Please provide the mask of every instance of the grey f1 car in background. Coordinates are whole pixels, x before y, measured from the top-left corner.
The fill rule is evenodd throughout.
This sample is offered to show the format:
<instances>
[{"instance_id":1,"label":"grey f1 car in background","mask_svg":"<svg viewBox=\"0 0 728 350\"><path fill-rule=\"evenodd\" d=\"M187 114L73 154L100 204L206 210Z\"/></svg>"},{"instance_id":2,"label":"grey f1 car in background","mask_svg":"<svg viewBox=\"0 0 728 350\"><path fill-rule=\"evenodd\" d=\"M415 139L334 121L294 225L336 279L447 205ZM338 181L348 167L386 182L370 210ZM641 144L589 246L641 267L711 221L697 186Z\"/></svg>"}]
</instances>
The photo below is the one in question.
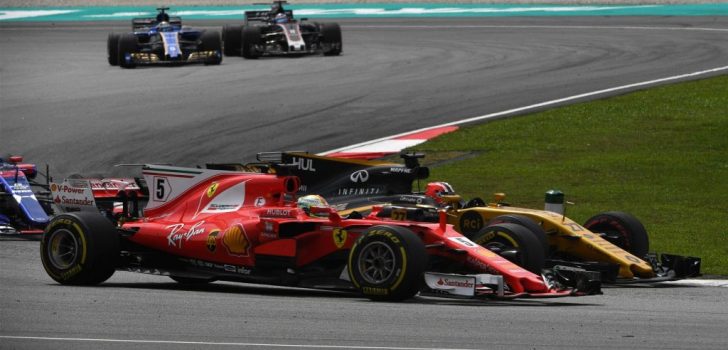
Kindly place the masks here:
<instances>
[{"instance_id":1,"label":"grey f1 car in background","mask_svg":"<svg viewBox=\"0 0 728 350\"><path fill-rule=\"evenodd\" d=\"M308 23L306 18L296 20L293 16L293 11L284 9L282 5L288 3L285 1L274 1L270 11L245 11L245 25L225 25L223 28L224 56L241 56L252 59L267 55L287 55L320 54L331 56L339 55L342 50L342 39L340 27L337 23L320 23L314 22Z\"/></svg>"},{"instance_id":2,"label":"grey f1 car in background","mask_svg":"<svg viewBox=\"0 0 728 350\"><path fill-rule=\"evenodd\" d=\"M163 7L158 9L158 15L153 18L136 18L132 20L132 32L122 34L110 33L107 42L108 61L110 65L125 68L132 68L137 65L199 63L216 65L222 62L222 40L218 31L198 29L183 26L181 18L177 17L170 17L166 12L169 8Z\"/></svg>"}]
</instances>

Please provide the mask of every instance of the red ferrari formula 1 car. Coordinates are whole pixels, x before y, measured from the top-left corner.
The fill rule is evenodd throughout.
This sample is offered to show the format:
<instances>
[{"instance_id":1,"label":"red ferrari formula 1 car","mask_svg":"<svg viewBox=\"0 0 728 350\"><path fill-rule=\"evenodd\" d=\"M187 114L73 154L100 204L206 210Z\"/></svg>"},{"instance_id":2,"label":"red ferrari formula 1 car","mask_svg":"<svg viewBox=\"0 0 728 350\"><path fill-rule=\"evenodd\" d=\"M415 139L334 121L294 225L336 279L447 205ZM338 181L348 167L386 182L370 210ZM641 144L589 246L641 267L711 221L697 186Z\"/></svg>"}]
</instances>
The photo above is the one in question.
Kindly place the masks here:
<instances>
[{"instance_id":1,"label":"red ferrari formula 1 car","mask_svg":"<svg viewBox=\"0 0 728 350\"><path fill-rule=\"evenodd\" d=\"M119 200L128 202L114 221L96 212L77 212L58 215L49 223L41 241L41 261L48 275L61 284L92 285L105 281L117 270L123 270L164 275L182 283L204 283L221 280L316 288L357 290L373 300L404 300L422 291L444 296L507 298L524 297L554 297L600 293L599 274L581 269L558 266L543 275L534 274L467 239L447 224L444 214L439 224L378 219L356 219L342 217L331 207L298 207L296 195L301 180L293 176L149 165L143 167L144 181L138 181L147 197L143 215L134 211L141 198L119 191Z\"/></svg>"}]
</instances>

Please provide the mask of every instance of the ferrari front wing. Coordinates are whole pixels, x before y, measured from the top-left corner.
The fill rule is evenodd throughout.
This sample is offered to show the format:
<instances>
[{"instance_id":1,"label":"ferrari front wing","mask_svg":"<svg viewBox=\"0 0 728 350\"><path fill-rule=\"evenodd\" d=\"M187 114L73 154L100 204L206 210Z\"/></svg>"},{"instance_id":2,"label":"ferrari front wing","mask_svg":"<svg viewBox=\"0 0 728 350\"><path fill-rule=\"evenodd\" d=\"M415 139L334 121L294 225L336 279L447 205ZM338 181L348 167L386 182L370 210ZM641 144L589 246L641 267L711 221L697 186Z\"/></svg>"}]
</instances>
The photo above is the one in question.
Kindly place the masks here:
<instances>
[{"instance_id":1,"label":"ferrari front wing","mask_svg":"<svg viewBox=\"0 0 728 350\"><path fill-rule=\"evenodd\" d=\"M588 271L582 269L564 266L557 266L544 272L543 278L545 283L550 287L548 292L513 292L509 290L501 275L483 274L471 274L467 275L446 273L428 272L424 275L425 285L420 294L443 297L472 298L511 299L522 297L531 298L548 298L568 296L577 296L602 294L600 277L598 272Z\"/></svg>"}]
</instances>

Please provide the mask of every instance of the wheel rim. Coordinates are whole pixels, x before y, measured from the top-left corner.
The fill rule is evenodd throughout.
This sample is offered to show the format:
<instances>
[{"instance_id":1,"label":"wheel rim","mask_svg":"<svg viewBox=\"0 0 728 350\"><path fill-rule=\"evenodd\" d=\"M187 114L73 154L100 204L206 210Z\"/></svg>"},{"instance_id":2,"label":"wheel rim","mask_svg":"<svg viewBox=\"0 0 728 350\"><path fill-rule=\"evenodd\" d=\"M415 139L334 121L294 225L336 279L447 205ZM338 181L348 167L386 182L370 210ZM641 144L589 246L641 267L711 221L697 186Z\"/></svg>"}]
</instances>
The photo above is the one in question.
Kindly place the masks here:
<instances>
[{"instance_id":1,"label":"wheel rim","mask_svg":"<svg viewBox=\"0 0 728 350\"><path fill-rule=\"evenodd\" d=\"M66 229L60 229L54 231L49 240L49 255L50 261L54 268L61 270L65 270L73 266L78 258L79 244L75 235L70 231Z\"/></svg>"},{"instance_id":2,"label":"wheel rim","mask_svg":"<svg viewBox=\"0 0 728 350\"><path fill-rule=\"evenodd\" d=\"M381 242L372 242L364 247L362 251L359 266L359 272L366 282L373 284L379 284L386 281L395 273L396 259L394 251L387 245Z\"/></svg>"}]
</instances>

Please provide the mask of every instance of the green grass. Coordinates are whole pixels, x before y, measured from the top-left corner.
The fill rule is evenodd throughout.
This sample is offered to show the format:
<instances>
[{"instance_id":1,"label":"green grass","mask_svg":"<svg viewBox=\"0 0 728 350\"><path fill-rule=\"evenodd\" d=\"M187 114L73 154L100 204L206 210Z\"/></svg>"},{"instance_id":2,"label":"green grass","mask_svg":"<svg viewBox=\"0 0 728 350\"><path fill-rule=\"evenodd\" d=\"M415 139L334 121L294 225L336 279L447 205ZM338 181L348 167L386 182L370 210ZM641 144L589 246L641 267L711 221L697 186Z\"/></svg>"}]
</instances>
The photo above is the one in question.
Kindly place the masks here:
<instances>
[{"instance_id":1,"label":"green grass","mask_svg":"<svg viewBox=\"0 0 728 350\"><path fill-rule=\"evenodd\" d=\"M506 201L515 206L542 208L545 190L560 189L565 193L567 201L576 203L567 207L567 215L578 222L583 222L596 213L611 210L626 211L638 217L649 231L652 251L703 257L703 274L728 275L728 75L714 78L660 87L602 100L574 105L525 116L495 121L472 127L467 127L413 148L427 153L426 161L431 167L430 180L447 180L466 199L476 196L489 200L494 192L506 192Z\"/></svg>"}]
</instances>

